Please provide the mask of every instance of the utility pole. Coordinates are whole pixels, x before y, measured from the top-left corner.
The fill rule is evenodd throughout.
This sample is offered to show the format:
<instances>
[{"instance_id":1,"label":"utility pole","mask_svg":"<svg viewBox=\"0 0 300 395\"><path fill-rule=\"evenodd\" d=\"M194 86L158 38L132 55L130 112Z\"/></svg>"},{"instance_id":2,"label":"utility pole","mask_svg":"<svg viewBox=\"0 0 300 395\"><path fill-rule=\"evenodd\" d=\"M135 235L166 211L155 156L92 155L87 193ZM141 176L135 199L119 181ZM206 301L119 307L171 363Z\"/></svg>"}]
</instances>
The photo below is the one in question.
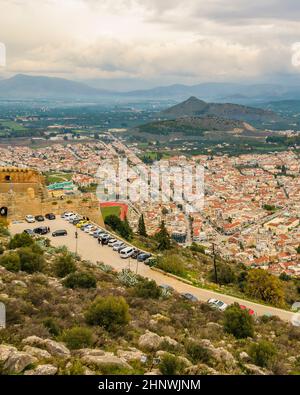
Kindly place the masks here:
<instances>
[{"instance_id":1,"label":"utility pole","mask_svg":"<svg viewBox=\"0 0 300 395\"><path fill-rule=\"evenodd\" d=\"M217 267L216 260L215 248L215 244L213 242L213 259L214 271L215 277L215 281L218 285Z\"/></svg>"},{"instance_id":2,"label":"utility pole","mask_svg":"<svg viewBox=\"0 0 300 395\"><path fill-rule=\"evenodd\" d=\"M76 229L75 234L76 248L75 247L76 255L78 255L78 233Z\"/></svg>"}]
</instances>

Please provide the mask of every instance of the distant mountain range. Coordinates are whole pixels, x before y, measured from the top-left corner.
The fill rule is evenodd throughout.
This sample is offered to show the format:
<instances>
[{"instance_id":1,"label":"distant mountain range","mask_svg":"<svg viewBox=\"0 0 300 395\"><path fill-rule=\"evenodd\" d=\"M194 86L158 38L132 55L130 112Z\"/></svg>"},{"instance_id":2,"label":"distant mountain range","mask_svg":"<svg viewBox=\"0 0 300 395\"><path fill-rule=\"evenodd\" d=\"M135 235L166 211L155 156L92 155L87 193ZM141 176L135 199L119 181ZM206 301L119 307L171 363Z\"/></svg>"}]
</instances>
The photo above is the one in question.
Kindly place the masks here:
<instances>
[{"instance_id":1,"label":"distant mountain range","mask_svg":"<svg viewBox=\"0 0 300 395\"><path fill-rule=\"evenodd\" d=\"M98 84L94 81L77 82L61 78L38 76L32 76L19 74L8 79L0 79L0 98L15 99L84 99L88 98L96 100L101 98L126 99L130 100L135 99L142 99L147 100L151 99L160 100L168 99L176 101L180 101L190 96L200 97L205 100L210 101L226 102L231 101L242 104L257 103L282 100L300 100L300 83L296 82L294 86L292 85L287 86L282 84L254 84L250 85L235 83L205 83L194 85L188 85L178 84L167 86L163 86L150 89L129 91L130 92L119 92L115 90L100 89Z\"/></svg>"},{"instance_id":2,"label":"distant mountain range","mask_svg":"<svg viewBox=\"0 0 300 395\"><path fill-rule=\"evenodd\" d=\"M0 80L0 97L10 99L60 99L67 98L65 99L87 98L89 97L94 98L98 96L109 95L110 91L95 89L83 83L60 78L37 76L30 76L19 74L11 78L3 80Z\"/></svg>"},{"instance_id":3,"label":"distant mountain range","mask_svg":"<svg viewBox=\"0 0 300 395\"><path fill-rule=\"evenodd\" d=\"M188 100L164 110L161 115L169 118L194 117L204 117L211 116L234 120L238 120L246 122L278 122L283 119L273 111L235 104L225 103L208 103L193 96L188 99Z\"/></svg>"}]
</instances>

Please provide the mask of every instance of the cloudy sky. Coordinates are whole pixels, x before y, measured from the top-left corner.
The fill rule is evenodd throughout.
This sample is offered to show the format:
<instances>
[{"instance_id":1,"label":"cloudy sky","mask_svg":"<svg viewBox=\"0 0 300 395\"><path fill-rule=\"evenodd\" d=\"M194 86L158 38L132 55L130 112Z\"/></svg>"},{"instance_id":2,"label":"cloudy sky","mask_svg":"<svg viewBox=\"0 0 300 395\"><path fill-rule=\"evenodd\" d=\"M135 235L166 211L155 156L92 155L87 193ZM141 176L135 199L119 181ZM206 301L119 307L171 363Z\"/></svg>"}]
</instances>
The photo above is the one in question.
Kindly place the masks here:
<instances>
[{"instance_id":1,"label":"cloudy sky","mask_svg":"<svg viewBox=\"0 0 300 395\"><path fill-rule=\"evenodd\" d=\"M5 43L7 55L7 66L0 68L1 77L19 73L38 74L65 77L71 79L134 79L159 83L195 83L207 81L262 80L274 75L300 76L300 5L298 0L259 0L255 1L243 0L0 0L0 42Z\"/></svg>"}]
</instances>

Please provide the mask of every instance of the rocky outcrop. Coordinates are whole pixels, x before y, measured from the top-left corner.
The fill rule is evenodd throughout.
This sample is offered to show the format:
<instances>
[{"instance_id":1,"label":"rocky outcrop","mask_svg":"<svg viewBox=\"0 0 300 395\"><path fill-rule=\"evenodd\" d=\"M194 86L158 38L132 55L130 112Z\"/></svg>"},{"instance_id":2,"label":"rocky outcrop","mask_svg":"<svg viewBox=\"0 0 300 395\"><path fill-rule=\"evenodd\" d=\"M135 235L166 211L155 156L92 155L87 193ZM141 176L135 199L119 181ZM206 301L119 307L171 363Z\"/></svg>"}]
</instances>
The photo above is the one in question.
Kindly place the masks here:
<instances>
[{"instance_id":1,"label":"rocky outcrop","mask_svg":"<svg viewBox=\"0 0 300 395\"><path fill-rule=\"evenodd\" d=\"M49 364L44 364L46 365L38 365L35 369L29 370L24 373L24 375L54 375L57 373L58 369L58 368L53 365Z\"/></svg>"},{"instance_id":2,"label":"rocky outcrop","mask_svg":"<svg viewBox=\"0 0 300 395\"><path fill-rule=\"evenodd\" d=\"M99 368L107 366L112 366L120 368L131 369L133 368L126 362L126 360L117 356L112 353L108 352L103 352L103 354L101 355L85 355L81 360L88 365L91 365L99 367Z\"/></svg>"},{"instance_id":3,"label":"rocky outcrop","mask_svg":"<svg viewBox=\"0 0 300 395\"><path fill-rule=\"evenodd\" d=\"M68 348L62 343L57 342L49 339L46 339L44 343L44 345L47 350L51 355L59 357L70 357L70 352Z\"/></svg>"},{"instance_id":4,"label":"rocky outcrop","mask_svg":"<svg viewBox=\"0 0 300 395\"><path fill-rule=\"evenodd\" d=\"M27 345L40 347L47 350L52 356L62 357L66 358L71 356L70 352L66 346L62 343L49 339L43 339L39 337L35 336L31 336L24 339L23 339L22 343Z\"/></svg>"},{"instance_id":5,"label":"rocky outcrop","mask_svg":"<svg viewBox=\"0 0 300 395\"><path fill-rule=\"evenodd\" d=\"M117 356L123 359L127 362L136 361L140 361L141 359L145 354L141 351L135 348L130 348L127 350L118 350L117 352Z\"/></svg>"},{"instance_id":6,"label":"rocky outcrop","mask_svg":"<svg viewBox=\"0 0 300 395\"><path fill-rule=\"evenodd\" d=\"M244 367L246 370L247 374L260 375L269 375L272 373L268 371L255 365L251 364L245 364Z\"/></svg>"},{"instance_id":7,"label":"rocky outcrop","mask_svg":"<svg viewBox=\"0 0 300 395\"><path fill-rule=\"evenodd\" d=\"M203 347L207 349L210 354L216 361L221 362L227 367L232 367L236 365L236 361L232 354L227 350L223 347L217 347L217 348L212 344L210 340L206 339L204 339L200 341L200 343Z\"/></svg>"},{"instance_id":8,"label":"rocky outcrop","mask_svg":"<svg viewBox=\"0 0 300 395\"><path fill-rule=\"evenodd\" d=\"M185 369L184 373L188 375L217 375L220 373L214 369L210 367L205 364L199 364L197 365L193 365Z\"/></svg>"},{"instance_id":9,"label":"rocky outcrop","mask_svg":"<svg viewBox=\"0 0 300 395\"><path fill-rule=\"evenodd\" d=\"M239 354L239 359L243 362L249 362L251 359L249 355L244 351Z\"/></svg>"},{"instance_id":10,"label":"rocky outcrop","mask_svg":"<svg viewBox=\"0 0 300 395\"><path fill-rule=\"evenodd\" d=\"M15 352L18 350L14 347L9 345L0 345L0 362L4 362L8 359L9 355L13 352Z\"/></svg>"},{"instance_id":11,"label":"rocky outcrop","mask_svg":"<svg viewBox=\"0 0 300 395\"><path fill-rule=\"evenodd\" d=\"M6 361L3 368L5 372L17 374L22 372L26 367L30 365L38 362L37 358L25 352L13 351L9 356Z\"/></svg>"},{"instance_id":12,"label":"rocky outcrop","mask_svg":"<svg viewBox=\"0 0 300 395\"><path fill-rule=\"evenodd\" d=\"M46 359L51 358L51 354L47 351L40 348L29 346L28 345L23 348L23 351L28 353L39 359Z\"/></svg>"},{"instance_id":13,"label":"rocky outcrop","mask_svg":"<svg viewBox=\"0 0 300 395\"><path fill-rule=\"evenodd\" d=\"M151 351L155 351L159 350L159 349L163 343L165 343L170 346L176 347L178 345L177 341L167 336L162 337L155 333L147 330L145 334L141 335L138 342L140 348L145 349Z\"/></svg>"},{"instance_id":14,"label":"rocky outcrop","mask_svg":"<svg viewBox=\"0 0 300 395\"><path fill-rule=\"evenodd\" d=\"M150 351L154 351L159 349L162 342L163 342L163 338L156 334L156 333L148 331L146 331L146 333L140 336L138 343L140 348L146 349Z\"/></svg>"}]
</instances>

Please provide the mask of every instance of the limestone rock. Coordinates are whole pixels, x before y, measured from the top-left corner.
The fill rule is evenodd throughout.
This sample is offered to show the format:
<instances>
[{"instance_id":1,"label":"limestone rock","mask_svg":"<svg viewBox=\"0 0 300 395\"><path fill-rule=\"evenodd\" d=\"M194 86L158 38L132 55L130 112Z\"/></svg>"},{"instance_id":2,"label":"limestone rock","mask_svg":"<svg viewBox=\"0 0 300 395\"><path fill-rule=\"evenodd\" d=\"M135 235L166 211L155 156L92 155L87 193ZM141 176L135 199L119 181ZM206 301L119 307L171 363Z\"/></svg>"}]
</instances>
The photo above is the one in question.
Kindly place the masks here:
<instances>
[{"instance_id":1,"label":"limestone rock","mask_svg":"<svg viewBox=\"0 0 300 395\"><path fill-rule=\"evenodd\" d=\"M26 371L24 374L27 375L54 375L57 373L58 369L58 368L53 365L49 364L44 364L46 365L38 365L35 369Z\"/></svg>"},{"instance_id":2,"label":"limestone rock","mask_svg":"<svg viewBox=\"0 0 300 395\"><path fill-rule=\"evenodd\" d=\"M154 332L146 331L146 333L140 336L138 344L139 344L139 347L150 350L154 351L159 349L160 346L163 341L163 338L155 333Z\"/></svg>"},{"instance_id":3,"label":"limestone rock","mask_svg":"<svg viewBox=\"0 0 300 395\"><path fill-rule=\"evenodd\" d=\"M197 365L193 365L185 369L184 373L190 375L217 375L220 373L214 369L210 367L205 364L199 364Z\"/></svg>"},{"instance_id":4,"label":"limestone rock","mask_svg":"<svg viewBox=\"0 0 300 395\"><path fill-rule=\"evenodd\" d=\"M19 280L13 280L12 283L14 285L22 287L27 288L27 284L23 281Z\"/></svg>"},{"instance_id":5,"label":"limestone rock","mask_svg":"<svg viewBox=\"0 0 300 395\"><path fill-rule=\"evenodd\" d=\"M51 358L51 356L49 352L40 348L29 346L28 345L23 348L23 351L28 353L34 356L39 359L44 359Z\"/></svg>"},{"instance_id":6,"label":"limestone rock","mask_svg":"<svg viewBox=\"0 0 300 395\"><path fill-rule=\"evenodd\" d=\"M154 369L150 371L145 373L144 375L148 375L152 376L150 375L156 375L154 376L159 375L161 375L161 373L159 369Z\"/></svg>"},{"instance_id":7,"label":"limestone rock","mask_svg":"<svg viewBox=\"0 0 300 395\"><path fill-rule=\"evenodd\" d=\"M22 343L26 345L41 347L44 346L45 342L45 339L43 339L37 336L30 336L22 340Z\"/></svg>"},{"instance_id":8,"label":"limestone rock","mask_svg":"<svg viewBox=\"0 0 300 395\"><path fill-rule=\"evenodd\" d=\"M257 366L253 364L245 364L244 366L247 371L247 373L255 375L269 375L270 373L270 372Z\"/></svg>"},{"instance_id":9,"label":"limestone rock","mask_svg":"<svg viewBox=\"0 0 300 395\"><path fill-rule=\"evenodd\" d=\"M0 345L0 362L5 362L8 358L11 353L16 351L18 350L14 347L10 345Z\"/></svg>"},{"instance_id":10,"label":"limestone rock","mask_svg":"<svg viewBox=\"0 0 300 395\"><path fill-rule=\"evenodd\" d=\"M74 354L80 356L80 357L91 356L102 356L106 353L102 350L98 349L92 349L84 348L86 349L81 349L74 351Z\"/></svg>"},{"instance_id":11,"label":"limestone rock","mask_svg":"<svg viewBox=\"0 0 300 395\"><path fill-rule=\"evenodd\" d=\"M220 347L216 348L208 339L204 339L200 341L200 344L208 350L214 359L215 359L219 362L223 362L226 367L231 367L235 365L236 365L236 361L231 353L223 347Z\"/></svg>"},{"instance_id":12,"label":"limestone rock","mask_svg":"<svg viewBox=\"0 0 300 395\"><path fill-rule=\"evenodd\" d=\"M139 360L144 356L144 353L141 351L135 348L130 348L127 350L118 350L117 352L117 356L124 359L127 362Z\"/></svg>"},{"instance_id":13,"label":"limestone rock","mask_svg":"<svg viewBox=\"0 0 300 395\"><path fill-rule=\"evenodd\" d=\"M106 352L102 355L87 355L82 358L83 362L89 365L94 365L101 368L101 367L106 366L115 366L120 368L124 368L131 369L133 368L125 361L125 359L115 356L113 353Z\"/></svg>"},{"instance_id":14,"label":"limestone rock","mask_svg":"<svg viewBox=\"0 0 300 395\"><path fill-rule=\"evenodd\" d=\"M240 360L244 362L249 362L251 359L249 355L244 351L240 353L239 356Z\"/></svg>"},{"instance_id":15,"label":"limestone rock","mask_svg":"<svg viewBox=\"0 0 300 395\"><path fill-rule=\"evenodd\" d=\"M70 353L69 349L62 343L58 342L48 339L47 338L44 342L45 347L50 354L54 356L63 357L70 357L71 354Z\"/></svg>"},{"instance_id":16,"label":"limestone rock","mask_svg":"<svg viewBox=\"0 0 300 395\"><path fill-rule=\"evenodd\" d=\"M9 356L4 365L4 370L8 372L9 373L21 373L27 366L37 362L37 358L36 358L29 354L24 352L14 351Z\"/></svg>"},{"instance_id":17,"label":"limestone rock","mask_svg":"<svg viewBox=\"0 0 300 395\"><path fill-rule=\"evenodd\" d=\"M162 339L162 341L166 343L170 346L172 347L176 347L178 346L178 342L177 341L173 339L168 336L164 336Z\"/></svg>"}]
</instances>

